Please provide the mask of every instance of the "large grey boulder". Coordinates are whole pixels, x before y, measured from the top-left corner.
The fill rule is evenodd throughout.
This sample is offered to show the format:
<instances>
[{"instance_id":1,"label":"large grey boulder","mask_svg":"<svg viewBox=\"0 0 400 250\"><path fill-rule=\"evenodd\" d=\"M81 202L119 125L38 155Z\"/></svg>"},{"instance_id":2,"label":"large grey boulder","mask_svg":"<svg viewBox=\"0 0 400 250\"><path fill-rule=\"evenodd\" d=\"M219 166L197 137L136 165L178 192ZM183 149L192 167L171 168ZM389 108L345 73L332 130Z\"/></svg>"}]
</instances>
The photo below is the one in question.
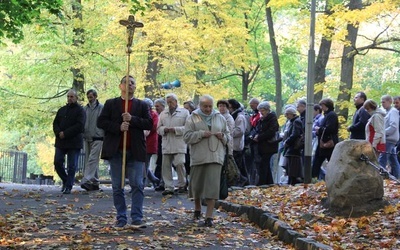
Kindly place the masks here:
<instances>
[{"instance_id":1,"label":"large grey boulder","mask_svg":"<svg viewBox=\"0 0 400 250\"><path fill-rule=\"evenodd\" d=\"M380 174L373 166L360 159L362 154L366 155L373 164L379 166L376 156L370 143L363 140L345 140L336 145L327 167L325 180L328 194L327 205L333 213L346 216L360 216L372 213L386 204L383 200L384 192L383 183L383 179Z\"/></svg>"}]
</instances>

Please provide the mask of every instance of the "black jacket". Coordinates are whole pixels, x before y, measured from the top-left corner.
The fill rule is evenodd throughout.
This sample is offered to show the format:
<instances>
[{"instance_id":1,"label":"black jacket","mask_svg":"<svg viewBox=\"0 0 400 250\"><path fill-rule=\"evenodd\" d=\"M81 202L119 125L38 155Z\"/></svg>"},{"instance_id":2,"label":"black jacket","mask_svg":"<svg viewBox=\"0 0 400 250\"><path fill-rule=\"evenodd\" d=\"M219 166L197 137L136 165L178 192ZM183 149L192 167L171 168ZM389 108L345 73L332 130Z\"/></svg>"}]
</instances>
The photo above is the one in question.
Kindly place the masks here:
<instances>
[{"instance_id":1,"label":"black jacket","mask_svg":"<svg viewBox=\"0 0 400 250\"><path fill-rule=\"evenodd\" d=\"M104 130L105 134L101 156L102 159L108 159L114 156L118 152L120 143L123 138L123 134L120 129L120 125L122 124L123 104L123 99L120 97L107 100L97 121L97 126ZM130 137L130 142L131 148L126 150L131 150L134 159L140 161L145 162L146 158L146 144L143 130L151 130L153 126L153 123L148 105L143 101L133 98L132 108L130 113L132 116L129 129Z\"/></svg>"},{"instance_id":2,"label":"black jacket","mask_svg":"<svg viewBox=\"0 0 400 250\"><path fill-rule=\"evenodd\" d=\"M362 106L356 107L358 108L354 115L353 119L352 124L349 129L351 133L350 135L350 139L359 139L364 140L366 139L365 128L366 125L370 116L370 115Z\"/></svg>"},{"instance_id":3,"label":"black jacket","mask_svg":"<svg viewBox=\"0 0 400 250\"><path fill-rule=\"evenodd\" d=\"M287 137L285 141L284 142L284 150L283 155L286 156L301 156L301 148L295 148L296 141L298 141L300 137L303 133L303 126L301 118L298 116L296 116L290 120L290 123L288 128Z\"/></svg>"},{"instance_id":4,"label":"black jacket","mask_svg":"<svg viewBox=\"0 0 400 250\"><path fill-rule=\"evenodd\" d=\"M329 149L325 149L319 148L320 139L321 139L323 133L323 137L321 141L326 142L331 139L334 141L335 145L337 144L339 140L338 135L339 126L338 117L336 113L332 110L328 111L324 113L324 118L321 124L321 126L316 134L317 134L318 138L318 146L319 147L316 149L320 151L319 155L324 156L331 155L333 151L333 148Z\"/></svg>"},{"instance_id":5,"label":"black jacket","mask_svg":"<svg viewBox=\"0 0 400 250\"><path fill-rule=\"evenodd\" d=\"M53 130L56 138L55 141L55 147L62 149L81 149L83 146L83 136L85 121L85 112L82 106L77 103L69 104L64 106L59 109L53 122ZM63 139L59 138L59 133L63 131L65 138Z\"/></svg>"},{"instance_id":6,"label":"black jacket","mask_svg":"<svg viewBox=\"0 0 400 250\"><path fill-rule=\"evenodd\" d=\"M271 154L278 152L278 146L279 142L278 141L273 143L267 141L275 137L277 131L279 131L279 126L276 114L274 112L270 112L265 118L263 116L260 120L257 127L259 132L258 133L258 147L259 153L260 155L267 154Z\"/></svg>"}]
</instances>

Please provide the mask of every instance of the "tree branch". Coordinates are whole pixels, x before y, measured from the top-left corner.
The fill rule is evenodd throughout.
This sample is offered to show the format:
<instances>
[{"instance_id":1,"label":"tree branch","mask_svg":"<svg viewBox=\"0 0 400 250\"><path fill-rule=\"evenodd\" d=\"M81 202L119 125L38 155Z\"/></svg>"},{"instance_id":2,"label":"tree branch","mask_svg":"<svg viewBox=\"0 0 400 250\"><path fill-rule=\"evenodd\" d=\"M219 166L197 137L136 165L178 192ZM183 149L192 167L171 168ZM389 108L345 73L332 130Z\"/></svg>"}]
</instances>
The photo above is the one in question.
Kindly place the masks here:
<instances>
[{"instance_id":1,"label":"tree branch","mask_svg":"<svg viewBox=\"0 0 400 250\"><path fill-rule=\"evenodd\" d=\"M208 81L214 82L225 79L230 77L237 76L241 76L241 74L237 73L233 73L216 79L214 79Z\"/></svg>"},{"instance_id":2,"label":"tree branch","mask_svg":"<svg viewBox=\"0 0 400 250\"><path fill-rule=\"evenodd\" d=\"M5 88L0 87L0 91L1 91L5 92L14 96L17 96L27 98L41 100L49 100L58 98L65 95L69 90L69 89L64 90L55 94L54 96L50 97L35 97L23 94L19 94L9 90Z\"/></svg>"},{"instance_id":3,"label":"tree branch","mask_svg":"<svg viewBox=\"0 0 400 250\"><path fill-rule=\"evenodd\" d=\"M359 52L373 49L382 50L392 51L393 52L400 53L400 50L391 48L384 47L378 46L380 45L395 42L400 42L400 38L395 37L393 38L392 38L385 40L377 41L375 40L370 44L362 47L356 48L357 52L358 50L358 54L362 54L360 53Z\"/></svg>"}]
</instances>

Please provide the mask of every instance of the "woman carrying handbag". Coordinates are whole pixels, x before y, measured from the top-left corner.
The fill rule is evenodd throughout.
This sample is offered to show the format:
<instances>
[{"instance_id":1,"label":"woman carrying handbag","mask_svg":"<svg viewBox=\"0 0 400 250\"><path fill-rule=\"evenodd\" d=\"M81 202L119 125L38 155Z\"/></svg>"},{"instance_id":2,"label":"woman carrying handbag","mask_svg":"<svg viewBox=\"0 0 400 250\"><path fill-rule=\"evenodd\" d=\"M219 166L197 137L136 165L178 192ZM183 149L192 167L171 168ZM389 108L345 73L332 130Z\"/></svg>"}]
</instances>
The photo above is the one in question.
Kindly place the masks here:
<instances>
[{"instance_id":1,"label":"woman carrying handbag","mask_svg":"<svg viewBox=\"0 0 400 250\"><path fill-rule=\"evenodd\" d=\"M324 173L321 173L321 167L325 160L329 161L331 157L334 147L339 141L338 134L339 124L337 115L334 111L334 103L330 98L326 98L321 100L319 104L324 113L324 118L322 122L320 127L316 127L316 134L318 137L318 145L316 150L312 168L312 178L324 179Z\"/></svg>"}]
</instances>

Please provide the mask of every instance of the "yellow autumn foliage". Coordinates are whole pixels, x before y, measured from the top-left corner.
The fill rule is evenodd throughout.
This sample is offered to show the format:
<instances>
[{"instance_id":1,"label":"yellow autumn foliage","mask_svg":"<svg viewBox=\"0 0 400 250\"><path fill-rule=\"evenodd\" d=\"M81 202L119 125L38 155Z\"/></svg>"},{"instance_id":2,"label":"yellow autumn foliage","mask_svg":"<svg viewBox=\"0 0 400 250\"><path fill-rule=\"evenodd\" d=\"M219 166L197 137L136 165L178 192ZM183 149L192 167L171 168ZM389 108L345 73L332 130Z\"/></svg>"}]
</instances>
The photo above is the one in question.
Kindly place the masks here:
<instances>
[{"instance_id":1,"label":"yellow autumn foliage","mask_svg":"<svg viewBox=\"0 0 400 250\"><path fill-rule=\"evenodd\" d=\"M54 163L53 165L55 152L54 149L54 138L48 137L47 138L42 141L41 141L36 144L37 152L37 161L44 175L51 175L58 178L57 174L54 170Z\"/></svg>"}]
</instances>

